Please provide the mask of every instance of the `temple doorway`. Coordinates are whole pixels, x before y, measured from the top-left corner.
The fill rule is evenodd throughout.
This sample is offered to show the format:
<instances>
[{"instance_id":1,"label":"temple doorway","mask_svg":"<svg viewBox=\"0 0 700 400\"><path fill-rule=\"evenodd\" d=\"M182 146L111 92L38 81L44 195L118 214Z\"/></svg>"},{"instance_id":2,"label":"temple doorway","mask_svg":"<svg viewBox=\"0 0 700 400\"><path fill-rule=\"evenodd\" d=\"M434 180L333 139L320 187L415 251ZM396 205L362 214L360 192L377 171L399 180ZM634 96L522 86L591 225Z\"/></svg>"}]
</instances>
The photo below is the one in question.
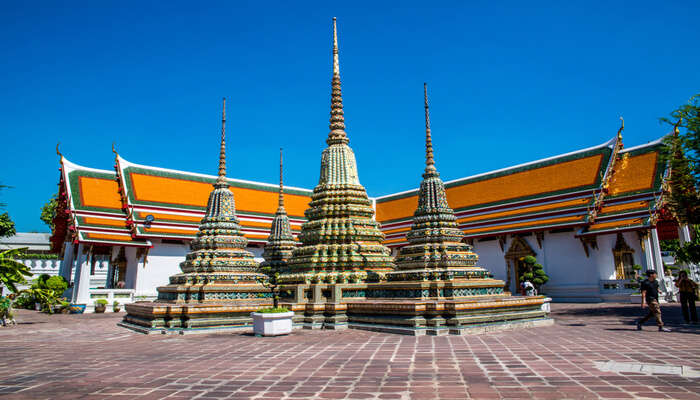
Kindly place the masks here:
<instances>
[{"instance_id":1,"label":"temple doorway","mask_svg":"<svg viewBox=\"0 0 700 400\"><path fill-rule=\"evenodd\" d=\"M515 236L513 239L509 248L505 255L507 271L506 289L510 290L515 295L520 294L520 278L525 271L524 265L522 258L526 256L536 256L535 252L523 238L519 236Z\"/></svg>"}]
</instances>

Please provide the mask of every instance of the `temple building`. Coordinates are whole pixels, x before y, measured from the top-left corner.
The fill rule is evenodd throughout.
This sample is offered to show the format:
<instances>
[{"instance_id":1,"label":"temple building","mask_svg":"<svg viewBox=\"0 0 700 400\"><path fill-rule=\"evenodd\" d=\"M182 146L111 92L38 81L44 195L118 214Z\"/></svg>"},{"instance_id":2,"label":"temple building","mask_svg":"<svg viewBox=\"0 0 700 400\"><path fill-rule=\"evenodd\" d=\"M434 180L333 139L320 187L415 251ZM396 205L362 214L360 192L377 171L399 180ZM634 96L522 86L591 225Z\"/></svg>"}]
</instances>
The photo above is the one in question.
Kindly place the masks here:
<instances>
[{"instance_id":1,"label":"temple building","mask_svg":"<svg viewBox=\"0 0 700 400\"><path fill-rule=\"evenodd\" d=\"M659 240L666 238L689 240L688 228L675 223L666 209L668 170L661 158L662 140L627 148L623 147L622 128L608 143L483 174L442 182L434 166L426 94L426 166L419 188L377 197L368 196L360 182L354 154L345 131L338 58L337 35L334 22L333 66L330 129L322 156L320 181L314 189L282 186L281 170L279 185L210 175L166 169L128 161L115 151L114 170L91 168L74 164L60 153L59 198L51 247L63 257L59 273L73 283L72 301L91 305L96 298L129 297L122 302L145 300L176 301L192 299L192 292L178 289L179 281L199 272L201 262L211 262L215 248L209 248L206 220L220 215L211 214L212 184L222 200L230 190L234 225L230 234L239 238L235 266L265 264L279 269L286 285L353 283L366 286L361 293L383 280L409 282L412 274L438 280L440 285L460 277L490 280L483 295L517 293L525 256L535 256L550 278L542 290L556 300L591 302L629 299L636 265L655 270L663 269ZM669 277L660 285L670 299L674 287ZM310 293L295 293L297 302ZM106 264L106 272L93 267ZM235 165L228 169L236 176Z\"/></svg>"}]
</instances>

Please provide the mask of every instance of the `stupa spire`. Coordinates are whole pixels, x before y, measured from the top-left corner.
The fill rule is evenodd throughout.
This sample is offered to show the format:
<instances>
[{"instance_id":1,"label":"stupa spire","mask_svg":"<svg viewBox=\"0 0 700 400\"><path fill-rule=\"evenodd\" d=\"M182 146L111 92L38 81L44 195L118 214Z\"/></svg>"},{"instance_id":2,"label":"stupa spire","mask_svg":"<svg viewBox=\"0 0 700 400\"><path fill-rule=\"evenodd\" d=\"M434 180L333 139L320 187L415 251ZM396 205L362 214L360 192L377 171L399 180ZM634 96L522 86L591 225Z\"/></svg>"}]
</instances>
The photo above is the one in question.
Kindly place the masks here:
<instances>
[{"instance_id":1,"label":"stupa spire","mask_svg":"<svg viewBox=\"0 0 700 400\"><path fill-rule=\"evenodd\" d=\"M302 283L323 276L326 281L347 281L351 275L355 281L380 281L385 273L394 269L390 249L382 244L385 237L379 228L379 223L373 218L374 210L364 188L360 183L355 156L349 145L345 130L338 57L337 24L333 17L332 82L330 129L326 142L328 146L322 152L319 182L313 191L312 200L304 214L307 220L302 226L298 236L301 246L295 248L288 264L288 268L281 278L285 283Z\"/></svg>"},{"instance_id":2,"label":"stupa spire","mask_svg":"<svg viewBox=\"0 0 700 400\"><path fill-rule=\"evenodd\" d=\"M395 261L398 271L388 274L389 280L424 280L428 271L434 272L434 279L452 280L457 279L488 279L488 271L476 265L478 257L467 244L462 242L464 235L459 228L454 211L448 204L444 183L440 178L434 164L427 91L427 84L424 83L424 96L426 143L426 166L418 196L418 206L415 211L410 231L406 235L409 244L400 249ZM486 294L502 293L503 282L491 280Z\"/></svg>"},{"instance_id":3,"label":"stupa spire","mask_svg":"<svg viewBox=\"0 0 700 400\"><path fill-rule=\"evenodd\" d=\"M218 177L216 182L217 186L222 184L227 185L226 178L226 153L225 134L226 112L226 97L223 98L222 115L221 142L219 160Z\"/></svg>"},{"instance_id":4,"label":"stupa spire","mask_svg":"<svg viewBox=\"0 0 700 400\"><path fill-rule=\"evenodd\" d=\"M280 149L280 155L279 188L278 210L284 210L284 200L283 179L283 151L281 147Z\"/></svg>"},{"instance_id":5,"label":"stupa spire","mask_svg":"<svg viewBox=\"0 0 700 400\"><path fill-rule=\"evenodd\" d=\"M279 205L271 224L270 234L264 248L263 255L264 261L260 267L271 267L280 272L288 270L288 262L295 247L295 242L291 232L290 222L284 206L283 171L283 157L282 148L280 148L280 172L279 195Z\"/></svg>"},{"instance_id":6,"label":"stupa spire","mask_svg":"<svg viewBox=\"0 0 700 400\"><path fill-rule=\"evenodd\" d=\"M432 141L430 124L429 109L427 89L427 83L424 83L424 97L425 119L426 143L425 145L426 149L426 167L425 172L427 173L436 172L434 160Z\"/></svg>"},{"instance_id":7,"label":"stupa spire","mask_svg":"<svg viewBox=\"0 0 700 400\"><path fill-rule=\"evenodd\" d=\"M333 63L332 86L330 126L329 124L330 131L329 136L326 142L330 145L338 143L343 143L347 144L349 141L345 132L344 115L342 99L341 86L339 67L339 55L337 35L337 30L336 19L334 16L333 21Z\"/></svg>"}]
</instances>

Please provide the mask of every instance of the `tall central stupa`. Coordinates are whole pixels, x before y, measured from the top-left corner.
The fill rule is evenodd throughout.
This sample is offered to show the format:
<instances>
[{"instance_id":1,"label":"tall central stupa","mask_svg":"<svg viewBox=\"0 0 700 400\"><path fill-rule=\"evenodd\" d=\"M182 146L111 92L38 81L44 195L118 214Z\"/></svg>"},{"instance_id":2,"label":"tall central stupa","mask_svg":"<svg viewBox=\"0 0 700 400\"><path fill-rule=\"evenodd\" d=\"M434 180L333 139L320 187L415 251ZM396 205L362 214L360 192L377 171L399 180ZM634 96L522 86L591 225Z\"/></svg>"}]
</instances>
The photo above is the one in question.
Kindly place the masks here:
<instances>
[{"instance_id":1,"label":"tall central stupa","mask_svg":"<svg viewBox=\"0 0 700 400\"><path fill-rule=\"evenodd\" d=\"M330 123L330 132L326 141L328 147L323 151L319 182L313 192L312 199L305 213L307 219L299 236L302 245L295 249L289 263L289 272L281 276L284 283L302 283L317 280L328 282L359 281L377 281L383 279L383 274L393 270L393 261L388 248L382 244L384 236L374 218L374 210L364 188L360 183L354 153L348 144L349 140L345 128L339 67L336 19L333 17L333 66Z\"/></svg>"}]
</instances>

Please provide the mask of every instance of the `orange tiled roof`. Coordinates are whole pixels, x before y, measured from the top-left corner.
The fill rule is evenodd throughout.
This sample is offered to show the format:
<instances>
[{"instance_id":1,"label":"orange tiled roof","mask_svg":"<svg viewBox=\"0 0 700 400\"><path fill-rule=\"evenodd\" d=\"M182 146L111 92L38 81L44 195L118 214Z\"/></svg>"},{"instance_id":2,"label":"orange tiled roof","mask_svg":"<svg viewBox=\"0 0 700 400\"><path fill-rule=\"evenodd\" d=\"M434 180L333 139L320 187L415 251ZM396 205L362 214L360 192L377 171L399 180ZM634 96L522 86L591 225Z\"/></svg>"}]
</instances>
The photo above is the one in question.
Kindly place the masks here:
<instances>
[{"instance_id":1,"label":"orange tiled roof","mask_svg":"<svg viewBox=\"0 0 700 400\"><path fill-rule=\"evenodd\" d=\"M578 158L565 157L561 160L552 160L544 165L533 165L526 168L514 168L512 173L495 173L476 178L467 178L446 184L446 191L449 205L456 211L515 201L524 199L541 197L562 192L595 187L600 181L601 171L605 168L610 154L608 146L601 146L596 153ZM377 220L383 223L411 217L417 206L417 191L413 191L405 196L391 196L377 200Z\"/></svg>"},{"instance_id":2,"label":"orange tiled roof","mask_svg":"<svg viewBox=\"0 0 700 400\"><path fill-rule=\"evenodd\" d=\"M663 180L664 168L660 155L662 145L659 141L646 145L621 151L616 163L609 183L608 194L604 199L602 206L589 225L580 230L579 235L586 235L645 227L649 226L650 215L656 212L657 199L660 195Z\"/></svg>"},{"instance_id":3,"label":"orange tiled roof","mask_svg":"<svg viewBox=\"0 0 700 400\"><path fill-rule=\"evenodd\" d=\"M117 170L124 193L122 201L129 210L136 228L136 235L147 237L169 237L189 239L193 237L204 214L210 192L216 177L133 164L117 156ZM230 189L234 194L236 202L236 208L244 235L250 240L256 242L265 242L269 233L271 222L278 205L278 186L273 185L229 179ZM285 207L292 220L292 232L298 232L300 224L304 221L304 212L310 200L311 190L292 188L285 188ZM145 218L150 215L154 220L146 226Z\"/></svg>"},{"instance_id":4,"label":"orange tiled roof","mask_svg":"<svg viewBox=\"0 0 700 400\"><path fill-rule=\"evenodd\" d=\"M527 229L533 230L566 224L572 226L583 225L594 195L600 188L603 176L608 172L615 139L599 146L527 164L445 183L448 202L455 211L459 225L468 237L476 237L492 235ZM410 228L412 215L417 205L417 189L409 192L377 199L377 219L382 223L383 231L387 236L386 244L400 244Z\"/></svg>"}]
</instances>

